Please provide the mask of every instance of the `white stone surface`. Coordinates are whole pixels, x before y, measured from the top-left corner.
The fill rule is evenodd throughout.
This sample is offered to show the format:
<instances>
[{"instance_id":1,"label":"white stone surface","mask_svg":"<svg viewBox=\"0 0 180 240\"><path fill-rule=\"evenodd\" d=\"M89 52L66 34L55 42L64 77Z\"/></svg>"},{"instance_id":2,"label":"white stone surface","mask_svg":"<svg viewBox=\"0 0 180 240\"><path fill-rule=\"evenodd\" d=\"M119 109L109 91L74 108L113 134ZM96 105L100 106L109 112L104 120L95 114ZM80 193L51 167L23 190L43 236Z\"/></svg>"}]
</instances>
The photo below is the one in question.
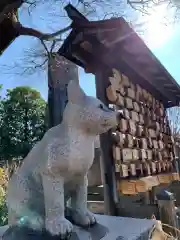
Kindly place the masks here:
<instances>
[{"instance_id":1,"label":"white stone surface","mask_svg":"<svg viewBox=\"0 0 180 240\"><path fill-rule=\"evenodd\" d=\"M0 227L0 237L1 239L4 233L8 228L8 225Z\"/></svg>"},{"instance_id":2,"label":"white stone surface","mask_svg":"<svg viewBox=\"0 0 180 240\"><path fill-rule=\"evenodd\" d=\"M155 225L155 221L154 220L142 219L128 218L120 217L116 217L100 215L96 215L97 220L100 224L109 229L109 233L103 238L101 239L106 240L118 240L118 238L124 240L134 240L138 239L141 237L143 238L140 240L148 240L148 236L147 232L149 232L150 233L153 229ZM80 240L91 240L95 239L91 237L91 234L86 231L84 231L81 229L76 227L76 231ZM144 234L144 238L142 237Z\"/></svg>"},{"instance_id":3,"label":"white stone surface","mask_svg":"<svg viewBox=\"0 0 180 240\"><path fill-rule=\"evenodd\" d=\"M74 231L75 231L77 235L76 238L72 237L72 240L97 240L101 239L106 240L138 240L141 236L141 240L146 240L150 239L148 237L155 226L155 222L154 220L142 219L128 218L120 217L116 217L101 215L96 215L97 220L99 224L101 224L103 229L103 227L108 229L106 236L102 238L97 237L101 235L100 231L95 232L91 235L91 229L89 232L78 227L74 227ZM0 228L0 235L1 237L3 233L7 228L7 226Z\"/></svg>"}]
</instances>

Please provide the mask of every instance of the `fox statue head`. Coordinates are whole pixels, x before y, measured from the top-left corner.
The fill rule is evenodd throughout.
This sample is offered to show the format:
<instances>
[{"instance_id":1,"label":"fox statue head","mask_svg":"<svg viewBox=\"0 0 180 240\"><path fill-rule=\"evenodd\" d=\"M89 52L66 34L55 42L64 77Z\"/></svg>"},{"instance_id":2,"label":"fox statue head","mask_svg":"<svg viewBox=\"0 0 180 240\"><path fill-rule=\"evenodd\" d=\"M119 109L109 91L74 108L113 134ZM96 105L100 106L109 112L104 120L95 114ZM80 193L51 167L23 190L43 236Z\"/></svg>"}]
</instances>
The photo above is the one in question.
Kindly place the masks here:
<instances>
[{"instance_id":1,"label":"fox statue head","mask_svg":"<svg viewBox=\"0 0 180 240\"><path fill-rule=\"evenodd\" d=\"M63 121L73 126L91 134L96 135L101 134L108 131L111 128L117 125L117 114L104 105L99 99L89 96L86 95L77 82L72 80L73 81L70 81L67 88L68 98L68 102L64 112L63 119Z\"/></svg>"}]
</instances>

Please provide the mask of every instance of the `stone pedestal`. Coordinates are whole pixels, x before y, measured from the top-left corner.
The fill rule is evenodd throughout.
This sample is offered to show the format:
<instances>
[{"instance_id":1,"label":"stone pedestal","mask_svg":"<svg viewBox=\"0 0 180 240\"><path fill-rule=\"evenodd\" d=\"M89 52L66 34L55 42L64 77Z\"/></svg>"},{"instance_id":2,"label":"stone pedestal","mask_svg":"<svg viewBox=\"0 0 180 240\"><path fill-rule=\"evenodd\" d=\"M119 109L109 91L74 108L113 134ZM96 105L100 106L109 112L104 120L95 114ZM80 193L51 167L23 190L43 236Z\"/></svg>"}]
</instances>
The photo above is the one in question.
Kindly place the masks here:
<instances>
[{"instance_id":1,"label":"stone pedestal","mask_svg":"<svg viewBox=\"0 0 180 240\"><path fill-rule=\"evenodd\" d=\"M83 230L78 227L75 227L75 232L74 239L72 235L72 240L97 240L101 239L106 240L148 240L148 238L156 223L152 220L142 219L128 218L120 217L116 217L101 215L97 215L97 218L98 224L88 230Z\"/></svg>"},{"instance_id":2,"label":"stone pedestal","mask_svg":"<svg viewBox=\"0 0 180 240\"><path fill-rule=\"evenodd\" d=\"M87 229L83 229L76 226L74 227L74 231L70 239L71 240L101 240L99 239L108 240L148 240L150 235L150 234L154 228L155 224L154 220L141 219L129 218L120 217L116 217L101 215L97 215L97 219L98 223L94 227ZM0 230L0 235L2 236L4 231L8 228L2 227ZM8 237L4 237L0 239L7 239L9 240L13 238ZM46 239L51 240L51 236L44 239ZM37 238L36 236L34 239L31 235L32 240ZM21 238L24 239L29 239L29 237L25 237L27 238ZM41 239L41 237L39 238L38 236L38 239ZM5 233L4 236L6 235Z\"/></svg>"}]
</instances>

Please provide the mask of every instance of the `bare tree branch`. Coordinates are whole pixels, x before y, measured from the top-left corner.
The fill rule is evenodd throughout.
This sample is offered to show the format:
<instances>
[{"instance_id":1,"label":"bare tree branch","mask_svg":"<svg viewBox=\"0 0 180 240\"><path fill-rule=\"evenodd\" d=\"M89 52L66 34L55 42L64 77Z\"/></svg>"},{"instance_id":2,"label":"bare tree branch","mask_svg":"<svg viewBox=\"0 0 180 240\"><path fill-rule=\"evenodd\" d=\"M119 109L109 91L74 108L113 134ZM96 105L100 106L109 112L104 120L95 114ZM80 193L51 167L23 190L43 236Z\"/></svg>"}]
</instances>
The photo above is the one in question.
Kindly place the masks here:
<instances>
[{"instance_id":1,"label":"bare tree branch","mask_svg":"<svg viewBox=\"0 0 180 240\"><path fill-rule=\"evenodd\" d=\"M20 35L23 35L36 37L42 40L50 41L57 36L58 36L70 30L71 29L71 25L68 26L51 34L46 34L32 28L28 28L23 26L18 22L14 24L15 27L18 31Z\"/></svg>"},{"instance_id":2,"label":"bare tree branch","mask_svg":"<svg viewBox=\"0 0 180 240\"><path fill-rule=\"evenodd\" d=\"M167 110L167 114L171 130L172 134L173 135L175 139L180 137L180 107L173 107Z\"/></svg>"},{"instance_id":3,"label":"bare tree branch","mask_svg":"<svg viewBox=\"0 0 180 240\"><path fill-rule=\"evenodd\" d=\"M172 9L174 10L174 14L173 18L175 19L172 19L177 21L179 19L179 15L180 7L179 0L175 1L177 0L127 0L127 4L133 9L140 12L144 15L150 15L152 11L153 10L160 6L165 5L167 5L167 9L169 10ZM166 18L166 20L170 18L172 18L168 15ZM172 21L169 21L169 23L172 23Z\"/></svg>"},{"instance_id":4,"label":"bare tree branch","mask_svg":"<svg viewBox=\"0 0 180 240\"><path fill-rule=\"evenodd\" d=\"M32 53L32 49L24 54L23 58L12 66L8 68L7 66L3 66L6 72L16 70L22 75L33 74L42 67L43 71L47 66L47 62L46 60L51 58L53 53L58 50L65 36L71 28L71 24L68 25L69 18L67 18L67 26L60 29L58 29L56 24L55 29L52 30L53 33L48 34L35 29L23 26L19 21L12 7L11 16L12 21L13 19L13 25L19 34L19 35L30 36L36 37L41 45L35 46ZM96 20L100 18L108 19L107 18L122 16L126 18L127 14L126 10L127 5L124 0L76 0L75 7L86 16L88 15L90 20ZM49 7L49 3L44 7L47 7L48 12L48 16L52 14L52 20L53 21L57 22L57 19L61 19L59 25L62 26L63 18L66 20L66 14L64 14L62 19L62 10L64 6L68 3L68 0L24 0L23 2L27 5L28 9L27 10L29 14L32 14L32 10L39 4L44 4L52 1L50 5L54 4L53 13L51 11ZM61 8L60 10L58 2L62 3L61 4ZM43 48L40 47L44 47L42 52L38 51ZM48 21L45 18L44 21ZM57 7L55 6L57 2Z\"/></svg>"},{"instance_id":5,"label":"bare tree branch","mask_svg":"<svg viewBox=\"0 0 180 240\"><path fill-rule=\"evenodd\" d=\"M0 16L0 24L5 18L9 17L12 19L14 28L18 31L16 32L20 34L18 35L23 35L36 37L42 40L46 40L47 41L51 40L57 36L62 34L70 30L71 29L71 25L68 26L53 33L49 34L47 33L43 33L35 29L31 28L25 27L19 22L17 17L16 10L17 9L22 5L23 1L21 0L17 1L12 3L13 4L8 4L1 13ZM32 5L36 4L35 3L35 0L34 2L25 2Z\"/></svg>"},{"instance_id":6,"label":"bare tree branch","mask_svg":"<svg viewBox=\"0 0 180 240\"><path fill-rule=\"evenodd\" d=\"M44 33L41 32L37 30L32 28L24 27L17 19L16 15L13 13L12 14L13 25L15 29L16 29L19 34L19 35L32 36L38 38L42 40L46 40L47 41L51 40L57 36L62 34L70 30L71 29L71 25L68 26L55 32L50 34Z\"/></svg>"}]
</instances>

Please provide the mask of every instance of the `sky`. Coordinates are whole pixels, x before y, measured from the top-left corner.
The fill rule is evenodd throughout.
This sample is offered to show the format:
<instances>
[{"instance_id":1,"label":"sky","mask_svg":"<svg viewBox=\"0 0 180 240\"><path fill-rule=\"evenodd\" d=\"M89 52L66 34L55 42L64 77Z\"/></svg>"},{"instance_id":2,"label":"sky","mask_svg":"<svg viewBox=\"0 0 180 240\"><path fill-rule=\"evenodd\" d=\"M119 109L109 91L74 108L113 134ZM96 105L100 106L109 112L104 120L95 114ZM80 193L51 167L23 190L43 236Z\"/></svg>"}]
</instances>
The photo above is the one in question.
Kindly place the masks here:
<instances>
[{"instance_id":1,"label":"sky","mask_svg":"<svg viewBox=\"0 0 180 240\"><path fill-rule=\"evenodd\" d=\"M177 26L166 26L162 25L160 17L162 16L164 12L163 8L159 8L157 12L152 14L148 19L146 27L147 30L143 37L149 47L178 83L180 83L180 69L178 65L180 57L179 43L180 35L180 31ZM25 36L21 36L14 41L6 50L0 58L0 84L3 84L3 88L2 95L5 96L6 89L11 88L22 85L26 86L30 86L35 89L39 91L44 99L47 99L47 71L40 71L35 74L31 75L22 75L18 74L16 70L13 66L16 62L23 63L24 51L38 45L38 40L31 37ZM67 18L63 18L55 15L52 19L52 13L54 14L58 12L59 6L42 6L35 8L31 16L29 16L25 8L21 9L19 13L21 23L27 26L30 26L39 29L43 32L52 32L59 29L61 27L67 25ZM95 96L95 80L94 75L90 74L86 74L83 69L79 69L79 75L80 85L88 95ZM10 69L8 73L4 69L4 65L8 66ZM59 17L60 21L57 21L58 17ZM51 8L51 12L49 9Z\"/></svg>"}]
</instances>

